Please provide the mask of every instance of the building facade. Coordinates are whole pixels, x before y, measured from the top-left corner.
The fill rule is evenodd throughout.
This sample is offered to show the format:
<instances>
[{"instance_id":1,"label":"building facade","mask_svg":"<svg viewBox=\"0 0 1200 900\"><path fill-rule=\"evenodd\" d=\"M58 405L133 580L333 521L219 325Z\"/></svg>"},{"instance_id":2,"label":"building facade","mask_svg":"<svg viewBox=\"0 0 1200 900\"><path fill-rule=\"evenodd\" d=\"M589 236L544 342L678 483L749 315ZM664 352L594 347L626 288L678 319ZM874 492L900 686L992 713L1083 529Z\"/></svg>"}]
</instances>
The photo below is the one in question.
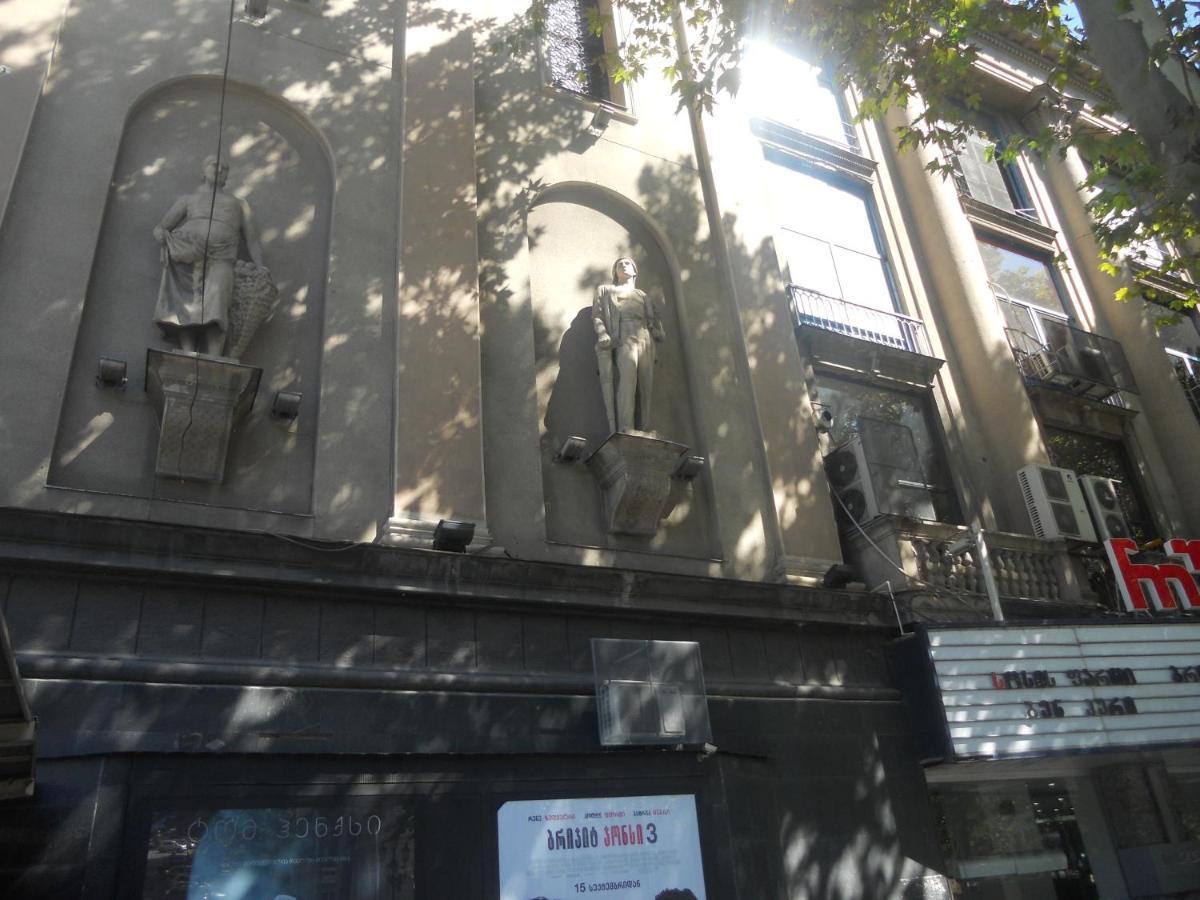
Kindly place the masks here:
<instances>
[{"instance_id":1,"label":"building facade","mask_svg":"<svg viewBox=\"0 0 1200 900\"><path fill-rule=\"evenodd\" d=\"M604 35L589 34L586 3L551 2L544 35L533 34L521 2L271 0L264 15L239 1L10 3L0 93L12 127L0 134L0 605L11 643L12 797L0 803L0 881L13 896L512 898L600 892L623 897L986 897L1165 896L1200 890L1200 761L1187 698L1167 698L1162 725L1138 691L1133 741L1069 747L1051 736L1018 748L982 731L945 740L950 645L993 647L976 668L997 690L1045 690L1056 663L1028 666L1038 628L1071 628L1075 643L1121 622L1122 601L1098 539L1200 537L1196 394L1200 337L1191 318L1164 326L1155 307L1111 301L1117 282L1097 270L1076 157L997 164L973 144L956 153L957 179L929 174L930 155L897 153L888 123L854 124L854 95L837 90L806 48L755 40L747 55L745 89L703 116L681 111L667 81L614 82L590 62L632 25L606 6ZM997 38L981 130L996 136L1056 113L1034 52ZM1190 626L1170 611L1107 643L1141 689L1178 671L1186 694ZM709 740L675 735L654 641L698 646ZM1021 487L1065 468L1095 497L1110 489L1120 521L1098 534L1082 504L1046 525ZM602 723L611 682L654 686L652 738L613 747ZM600 672L592 641L620 641L653 662L647 680ZM1018 709L1006 735L1028 736L1023 704L1059 701L1034 694L978 707ZM627 820L600 836L542 826L592 817ZM1107 717L1108 707L1058 716L1067 731ZM1152 665L1154 641L1181 643Z\"/></svg>"}]
</instances>

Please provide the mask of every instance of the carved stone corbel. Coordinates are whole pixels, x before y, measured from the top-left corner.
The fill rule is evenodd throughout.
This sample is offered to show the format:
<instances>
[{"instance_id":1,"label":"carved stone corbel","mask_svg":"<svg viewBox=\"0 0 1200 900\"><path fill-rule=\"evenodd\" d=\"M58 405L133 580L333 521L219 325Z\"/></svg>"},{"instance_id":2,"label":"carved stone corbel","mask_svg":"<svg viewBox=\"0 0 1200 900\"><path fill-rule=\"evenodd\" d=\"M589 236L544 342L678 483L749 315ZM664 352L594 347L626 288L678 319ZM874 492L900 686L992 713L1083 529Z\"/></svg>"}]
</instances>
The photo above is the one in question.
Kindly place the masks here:
<instances>
[{"instance_id":1,"label":"carved stone corbel","mask_svg":"<svg viewBox=\"0 0 1200 900\"><path fill-rule=\"evenodd\" d=\"M668 513L673 477L690 452L686 446L641 434L616 432L610 435L600 447L585 461L596 480L602 494L604 523L608 533L639 536L654 536L662 518Z\"/></svg>"}]
</instances>

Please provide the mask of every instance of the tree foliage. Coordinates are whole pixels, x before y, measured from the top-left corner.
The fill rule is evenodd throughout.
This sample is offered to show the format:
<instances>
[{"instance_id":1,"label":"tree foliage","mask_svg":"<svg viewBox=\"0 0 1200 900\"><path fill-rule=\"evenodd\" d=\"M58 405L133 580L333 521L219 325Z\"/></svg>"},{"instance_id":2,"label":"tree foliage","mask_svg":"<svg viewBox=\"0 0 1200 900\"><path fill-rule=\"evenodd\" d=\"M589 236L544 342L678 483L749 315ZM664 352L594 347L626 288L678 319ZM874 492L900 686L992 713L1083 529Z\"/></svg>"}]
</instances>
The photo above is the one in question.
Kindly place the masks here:
<instances>
[{"instance_id":1,"label":"tree foliage","mask_svg":"<svg viewBox=\"0 0 1200 900\"><path fill-rule=\"evenodd\" d=\"M1023 120L1024 133L1007 134L993 152L999 161L1010 161L1023 152L1049 154L1076 147L1090 168L1086 184L1105 271L1132 275L1118 297L1138 292L1178 310L1197 306L1200 274L1200 72L1200 0L1078 0L1084 31L1071 27L1069 7L1051 0L712 0L622 0L623 45L606 60L611 77L620 82L660 71L673 85L682 105L708 112L721 94L737 92L745 37L764 34L777 43L798 43L832 64L840 79L856 91L860 119L876 119L899 107L910 112L896 136L902 150L929 145L940 151L933 167L948 175L953 152L969 132L978 131L986 77L979 66L995 39L1015 41L1041 55L1048 115ZM552 0L533 0L533 19L539 21ZM598 34L604 23L595 15L591 24ZM1171 248L1164 258L1157 250L1162 243ZM1137 278L1151 270L1155 278Z\"/></svg>"}]
</instances>

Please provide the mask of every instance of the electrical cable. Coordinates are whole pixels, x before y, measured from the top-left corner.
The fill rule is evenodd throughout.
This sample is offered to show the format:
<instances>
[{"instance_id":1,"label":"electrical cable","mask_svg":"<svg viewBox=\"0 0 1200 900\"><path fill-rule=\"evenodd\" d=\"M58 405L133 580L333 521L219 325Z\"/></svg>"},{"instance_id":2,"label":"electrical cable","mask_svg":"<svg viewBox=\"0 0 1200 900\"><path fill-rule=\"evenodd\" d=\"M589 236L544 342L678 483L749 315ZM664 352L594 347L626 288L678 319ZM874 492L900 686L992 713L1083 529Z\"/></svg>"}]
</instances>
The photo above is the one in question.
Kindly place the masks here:
<instances>
[{"instance_id":1,"label":"electrical cable","mask_svg":"<svg viewBox=\"0 0 1200 900\"><path fill-rule=\"evenodd\" d=\"M222 159L223 127L232 45L232 35L237 0L230 0L227 28L226 43L219 98L217 132L217 143L209 213L203 249L200 291L200 319L203 324L206 310L205 306L207 297L206 290L209 261L209 248ZM192 426L195 406L199 392L200 373L198 351L193 351L197 354L193 357L195 377L195 383L188 409L188 422L180 434L177 461L177 473L181 479L186 437Z\"/></svg>"}]
</instances>

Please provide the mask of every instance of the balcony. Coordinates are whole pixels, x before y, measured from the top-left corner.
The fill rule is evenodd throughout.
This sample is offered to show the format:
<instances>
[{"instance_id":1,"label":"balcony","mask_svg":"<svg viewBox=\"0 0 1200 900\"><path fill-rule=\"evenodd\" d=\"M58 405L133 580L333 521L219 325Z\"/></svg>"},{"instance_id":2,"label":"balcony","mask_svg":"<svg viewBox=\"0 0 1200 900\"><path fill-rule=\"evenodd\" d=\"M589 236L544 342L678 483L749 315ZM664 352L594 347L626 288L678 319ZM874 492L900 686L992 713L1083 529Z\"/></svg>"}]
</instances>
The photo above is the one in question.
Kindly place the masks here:
<instances>
[{"instance_id":1,"label":"balcony","mask_svg":"<svg viewBox=\"0 0 1200 900\"><path fill-rule=\"evenodd\" d=\"M952 556L947 548L970 531L963 526L885 515L864 524L862 532L847 532L843 538L847 562L854 566L871 588L888 580L896 593L902 590L933 593L951 598L945 613L951 618L964 618L971 608L985 616L989 614L982 574L974 549ZM990 564L1002 599L1055 605L1096 604L1101 599L1090 590L1083 561L1069 555L1066 541L1049 541L1025 535L987 532ZM900 565L903 576L883 556Z\"/></svg>"},{"instance_id":2,"label":"balcony","mask_svg":"<svg viewBox=\"0 0 1200 900\"><path fill-rule=\"evenodd\" d=\"M1118 342L1074 327L1061 318L997 297L1009 323L1018 323L1019 327L1009 327L1004 330L1013 356L1027 384L1045 387L1072 395L1121 406L1121 393L1137 394L1138 390L1122 348Z\"/></svg>"},{"instance_id":3,"label":"balcony","mask_svg":"<svg viewBox=\"0 0 1200 900\"><path fill-rule=\"evenodd\" d=\"M932 355L923 324L920 320L889 311L881 310L830 297L796 285L788 285L793 312L797 326L813 327L928 357Z\"/></svg>"},{"instance_id":4,"label":"balcony","mask_svg":"<svg viewBox=\"0 0 1200 900\"><path fill-rule=\"evenodd\" d=\"M933 357L923 323L919 319L834 298L797 285L788 285L793 321L802 345L811 360L839 369L854 371L865 375L922 387L931 383L943 361Z\"/></svg>"}]
</instances>

